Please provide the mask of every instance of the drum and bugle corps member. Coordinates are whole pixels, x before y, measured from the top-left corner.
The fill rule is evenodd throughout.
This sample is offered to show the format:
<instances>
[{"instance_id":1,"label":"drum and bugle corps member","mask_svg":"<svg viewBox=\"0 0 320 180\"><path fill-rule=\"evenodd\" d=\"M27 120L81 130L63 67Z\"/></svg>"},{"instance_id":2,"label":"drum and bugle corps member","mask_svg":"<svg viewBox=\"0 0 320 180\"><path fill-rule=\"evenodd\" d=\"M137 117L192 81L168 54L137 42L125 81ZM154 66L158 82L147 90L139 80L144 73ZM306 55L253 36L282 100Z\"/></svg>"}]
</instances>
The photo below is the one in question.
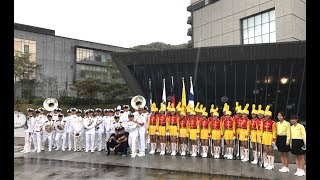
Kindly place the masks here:
<instances>
[{"instance_id":1,"label":"drum and bugle corps member","mask_svg":"<svg viewBox=\"0 0 320 180\"><path fill-rule=\"evenodd\" d=\"M225 119L223 122L223 132L224 138L226 141L226 145L227 153L226 151L227 157L227 159L233 159L233 148L234 146L233 141L235 140L236 132L236 123L231 116L232 114L230 110L229 112L229 106L226 107Z\"/></svg>"},{"instance_id":2,"label":"drum and bugle corps member","mask_svg":"<svg viewBox=\"0 0 320 180\"><path fill-rule=\"evenodd\" d=\"M55 121L55 125L56 133L55 137L56 149L55 149L56 151L60 149L61 145L61 140L62 138L64 142L66 139L67 138L62 136L65 135L64 131L65 131L64 129L66 121L65 119L64 121L64 115L62 114L58 114L58 120ZM63 148L62 150L64 151L65 149Z\"/></svg>"},{"instance_id":3,"label":"drum and bugle corps member","mask_svg":"<svg viewBox=\"0 0 320 180\"><path fill-rule=\"evenodd\" d=\"M43 122L40 115L40 110L38 109L34 112L36 112L36 115L34 125L34 132L33 136L34 152L40 153L41 151L41 132L42 130Z\"/></svg>"},{"instance_id":4,"label":"drum and bugle corps member","mask_svg":"<svg viewBox=\"0 0 320 180\"><path fill-rule=\"evenodd\" d=\"M281 172L289 172L288 164L289 165L288 153L290 150L291 131L290 123L285 120L285 116L283 112L279 112L277 116L279 122L277 122L277 132L276 145L280 154L281 161L283 166L282 167L282 168L278 170Z\"/></svg>"},{"instance_id":5,"label":"drum and bugle corps member","mask_svg":"<svg viewBox=\"0 0 320 180\"><path fill-rule=\"evenodd\" d=\"M83 147L83 137L85 136L83 132L84 127L83 126L83 120L81 116L81 112L82 112L81 110L77 109L77 113L76 117L77 116L75 120L73 125L74 129L74 151L82 151Z\"/></svg>"},{"instance_id":6,"label":"drum and bugle corps member","mask_svg":"<svg viewBox=\"0 0 320 180\"><path fill-rule=\"evenodd\" d=\"M182 156L185 156L186 154L188 143L188 117L186 117L186 113L184 107L181 107L179 106L181 113L180 113L179 130L179 139L181 143L180 145L181 153ZM188 111L190 111L189 108Z\"/></svg>"},{"instance_id":7,"label":"drum and bugle corps member","mask_svg":"<svg viewBox=\"0 0 320 180\"><path fill-rule=\"evenodd\" d=\"M151 149L149 153L150 154L154 154L156 150L156 137L158 133L159 122L159 118L157 114L158 110L155 103L154 102L151 106L151 115L149 116L148 123L148 133L150 137L150 141Z\"/></svg>"},{"instance_id":8,"label":"drum and bugle corps member","mask_svg":"<svg viewBox=\"0 0 320 180\"><path fill-rule=\"evenodd\" d=\"M277 129L276 124L277 123L270 119L272 115L272 113L273 112L269 111L270 106L268 104L266 107L264 117L265 115L265 122L264 120L263 125L262 144L266 147L264 148L267 155L268 164L267 167L264 168L271 171L274 167L274 159L273 146L275 145Z\"/></svg>"},{"instance_id":9,"label":"drum and bugle corps member","mask_svg":"<svg viewBox=\"0 0 320 180\"><path fill-rule=\"evenodd\" d=\"M239 128L239 139L241 144L239 145L241 146L243 150L242 149L241 153L242 151L241 156L243 155L244 159L243 157L242 161L245 162L249 161L249 151L248 144L251 142L248 142L250 130L250 121L248 118L249 112L248 110L249 104L246 104L246 105L242 111L242 117L240 121Z\"/></svg>"},{"instance_id":10,"label":"drum and bugle corps member","mask_svg":"<svg viewBox=\"0 0 320 180\"><path fill-rule=\"evenodd\" d=\"M306 149L306 134L304 126L299 123L299 117L296 115L291 115L290 117L290 121L292 125L291 128L291 142L290 140L291 151L293 155L296 155L296 162L297 170L295 174L297 176L304 176L305 174L304 168L305 164L304 161L304 157Z\"/></svg>"},{"instance_id":11,"label":"drum and bugle corps member","mask_svg":"<svg viewBox=\"0 0 320 180\"><path fill-rule=\"evenodd\" d=\"M134 120L134 115L132 114L128 114L128 120L125 124L127 131L128 133L129 131L128 143L129 147L131 150L131 156L132 158L136 157L137 153L137 148L138 132L137 125L138 125Z\"/></svg>"},{"instance_id":12,"label":"drum and bugle corps member","mask_svg":"<svg viewBox=\"0 0 320 180\"><path fill-rule=\"evenodd\" d=\"M169 114L170 113L172 114L170 115L169 116L169 132L171 144L171 155L174 156L175 156L178 149L177 146L178 135L179 129L179 119L180 117L175 113L176 109L175 108L170 106L170 102L168 105Z\"/></svg>"},{"instance_id":13,"label":"drum and bugle corps member","mask_svg":"<svg viewBox=\"0 0 320 180\"><path fill-rule=\"evenodd\" d=\"M143 107L139 107L138 110L138 114L135 118L135 122L137 123L137 127L139 140L139 152L138 156L141 157L145 156L145 148L146 130L145 125L147 122L147 117L144 113L143 115Z\"/></svg>"},{"instance_id":14,"label":"drum and bugle corps member","mask_svg":"<svg viewBox=\"0 0 320 180\"><path fill-rule=\"evenodd\" d=\"M43 146L48 138L48 151L51 151L52 150L53 136L52 137L53 133L52 133L54 130L54 122L52 118L52 114L47 114L47 119L43 125L43 136L42 145L43 143Z\"/></svg>"},{"instance_id":15,"label":"drum and bugle corps member","mask_svg":"<svg viewBox=\"0 0 320 180\"><path fill-rule=\"evenodd\" d=\"M67 110L67 116L65 117L64 118L65 123L64 128L63 139L62 146L62 150L65 151L65 148L67 147L67 143L68 141L68 146L71 152L72 145L73 144L69 143L69 130L70 124L71 114L71 110Z\"/></svg>"},{"instance_id":16,"label":"drum and bugle corps member","mask_svg":"<svg viewBox=\"0 0 320 180\"><path fill-rule=\"evenodd\" d=\"M195 112L192 110L191 110L189 119L187 127L188 125L189 129L189 139L191 142L192 148L192 152L191 156L195 157L196 155L197 157L197 150L198 146L197 142L199 139L200 127L199 123L199 119L195 117Z\"/></svg>"},{"instance_id":17,"label":"drum and bugle corps member","mask_svg":"<svg viewBox=\"0 0 320 180\"><path fill-rule=\"evenodd\" d=\"M202 157L207 157L208 152L209 148L209 140L211 133L210 134L209 124L209 120L207 119L208 113L206 111L206 107L205 107L201 110L202 112L201 120L199 121L200 135L202 150Z\"/></svg>"},{"instance_id":18,"label":"drum and bugle corps member","mask_svg":"<svg viewBox=\"0 0 320 180\"><path fill-rule=\"evenodd\" d=\"M101 114L102 113L102 109L98 108L95 109L96 114L95 119L96 123L95 128L95 149L97 148L99 153L102 150L104 142L103 136L104 130L104 120Z\"/></svg>"},{"instance_id":19,"label":"drum and bugle corps member","mask_svg":"<svg viewBox=\"0 0 320 180\"><path fill-rule=\"evenodd\" d=\"M88 112L88 117L84 118L83 123L85 129L86 141L86 151L84 152L88 152L90 149L92 153L93 152L94 152L95 133L96 120L93 116L94 111L93 109L89 109Z\"/></svg>"},{"instance_id":20,"label":"drum and bugle corps member","mask_svg":"<svg viewBox=\"0 0 320 180\"><path fill-rule=\"evenodd\" d=\"M212 153L213 158L217 159L220 157L220 153L221 145L220 143L223 136L223 122L220 120L219 119L218 106L215 110L214 107L214 105L212 105L210 111L212 114L210 118L208 119L209 123L209 128L211 131L211 139L213 142L213 155Z\"/></svg>"},{"instance_id":21,"label":"drum and bugle corps member","mask_svg":"<svg viewBox=\"0 0 320 180\"><path fill-rule=\"evenodd\" d=\"M264 150L264 144L263 146L262 142L263 124L265 120L264 117L264 110L262 110L262 105L259 105L258 108L258 119L256 123L257 123L257 141L258 157L260 160L260 166L266 167L267 165L267 156L265 151Z\"/></svg>"},{"instance_id":22,"label":"drum and bugle corps member","mask_svg":"<svg viewBox=\"0 0 320 180\"><path fill-rule=\"evenodd\" d=\"M240 124L242 117L242 109L241 111L242 106L240 104L240 107L238 102L236 102L235 113L236 113L233 117L234 122L235 120L236 126L236 135L235 144L236 142L235 147L236 148L235 151L237 152L236 157L238 157L240 156L241 161L244 157L244 149L240 144L239 136L241 129ZM240 152L239 150L240 148Z\"/></svg>"},{"instance_id":23,"label":"drum and bugle corps member","mask_svg":"<svg viewBox=\"0 0 320 180\"><path fill-rule=\"evenodd\" d=\"M252 105L251 117L252 117L250 125L250 140L252 144L253 154L254 160L250 163L255 164L259 163L258 162L258 155L257 138L257 128L259 120L257 117L258 112L255 108L256 106L257 105L253 104Z\"/></svg>"},{"instance_id":24,"label":"drum and bugle corps member","mask_svg":"<svg viewBox=\"0 0 320 180\"><path fill-rule=\"evenodd\" d=\"M166 106L162 103L160 104L159 115L159 122L158 133L160 144L160 148L161 150L160 155L165 155L166 139L166 134L168 127L168 119L167 115L164 114L166 110Z\"/></svg>"}]
</instances>

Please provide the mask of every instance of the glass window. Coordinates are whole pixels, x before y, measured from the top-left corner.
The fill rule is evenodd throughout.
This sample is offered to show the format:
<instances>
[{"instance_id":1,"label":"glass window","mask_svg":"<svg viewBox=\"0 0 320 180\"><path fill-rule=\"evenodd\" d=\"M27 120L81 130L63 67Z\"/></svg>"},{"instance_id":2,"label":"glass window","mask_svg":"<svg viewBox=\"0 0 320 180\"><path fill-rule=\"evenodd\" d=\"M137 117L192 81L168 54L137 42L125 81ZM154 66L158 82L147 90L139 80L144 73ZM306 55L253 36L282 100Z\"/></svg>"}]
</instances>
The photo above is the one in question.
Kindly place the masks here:
<instances>
[{"instance_id":1,"label":"glass window","mask_svg":"<svg viewBox=\"0 0 320 180\"><path fill-rule=\"evenodd\" d=\"M258 14L252 17L247 18L242 20L242 31L243 35L242 36L243 40L243 44L259 43L263 43L274 42L276 41L275 37L276 37L275 17L274 10L267 12ZM270 34L273 33L272 35Z\"/></svg>"},{"instance_id":2,"label":"glass window","mask_svg":"<svg viewBox=\"0 0 320 180\"><path fill-rule=\"evenodd\" d=\"M256 17L255 15L255 25L260 25L261 23L261 15L257 15Z\"/></svg>"},{"instance_id":3,"label":"glass window","mask_svg":"<svg viewBox=\"0 0 320 180\"><path fill-rule=\"evenodd\" d=\"M29 53L29 45L24 45L24 53Z\"/></svg>"},{"instance_id":4,"label":"glass window","mask_svg":"<svg viewBox=\"0 0 320 180\"><path fill-rule=\"evenodd\" d=\"M263 43L269 43L270 42L269 39L269 34L266 34L262 36L263 38Z\"/></svg>"},{"instance_id":5,"label":"glass window","mask_svg":"<svg viewBox=\"0 0 320 180\"><path fill-rule=\"evenodd\" d=\"M269 13L267 12L265 13L263 13L262 16L262 23L267 23L269 20Z\"/></svg>"},{"instance_id":6,"label":"glass window","mask_svg":"<svg viewBox=\"0 0 320 180\"><path fill-rule=\"evenodd\" d=\"M254 17L252 17L248 19L248 27L253 27L254 25Z\"/></svg>"},{"instance_id":7,"label":"glass window","mask_svg":"<svg viewBox=\"0 0 320 180\"><path fill-rule=\"evenodd\" d=\"M247 19L246 19L242 21L242 29L246 29L247 27Z\"/></svg>"},{"instance_id":8,"label":"glass window","mask_svg":"<svg viewBox=\"0 0 320 180\"><path fill-rule=\"evenodd\" d=\"M276 29L275 25L275 21L271 21L273 22L270 22L270 32L272 32L276 31L275 27Z\"/></svg>"},{"instance_id":9,"label":"glass window","mask_svg":"<svg viewBox=\"0 0 320 180\"><path fill-rule=\"evenodd\" d=\"M266 23L262 25L262 34L266 34L269 33L269 23Z\"/></svg>"},{"instance_id":10,"label":"glass window","mask_svg":"<svg viewBox=\"0 0 320 180\"><path fill-rule=\"evenodd\" d=\"M275 32L271 33L270 34L270 42L276 42L276 36Z\"/></svg>"},{"instance_id":11,"label":"glass window","mask_svg":"<svg viewBox=\"0 0 320 180\"><path fill-rule=\"evenodd\" d=\"M254 37L254 27L250 28L249 29L249 38Z\"/></svg>"},{"instance_id":12,"label":"glass window","mask_svg":"<svg viewBox=\"0 0 320 180\"><path fill-rule=\"evenodd\" d=\"M275 11L274 10L269 12L270 21L274 21L275 19Z\"/></svg>"},{"instance_id":13,"label":"glass window","mask_svg":"<svg viewBox=\"0 0 320 180\"><path fill-rule=\"evenodd\" d=\"M262 43L262 39L261 38L263 37L259 36L256 36L255 38L255 42L256 44L261 43Z\"/></svg>"},{"instance_id":14,"label":"glass window","mask_svg":"<svg viewBox=\"0 0 320 180\"><path fill-rule=\"evenodd\" d=\"M260 36L261 34L261 25L257 25L259 26L255 26L255 36Z\"/></svg>"}]
</instances>

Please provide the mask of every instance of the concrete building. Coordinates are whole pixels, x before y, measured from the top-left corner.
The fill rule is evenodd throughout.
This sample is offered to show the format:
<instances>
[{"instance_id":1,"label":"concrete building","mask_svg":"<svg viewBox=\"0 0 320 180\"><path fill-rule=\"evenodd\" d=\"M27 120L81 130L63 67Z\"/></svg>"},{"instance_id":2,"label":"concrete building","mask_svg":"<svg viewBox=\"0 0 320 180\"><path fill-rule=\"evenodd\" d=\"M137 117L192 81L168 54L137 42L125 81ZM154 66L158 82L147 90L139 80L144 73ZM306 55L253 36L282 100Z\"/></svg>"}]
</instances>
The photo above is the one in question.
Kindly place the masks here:
<instances>
[{"instance_id":1,"label":"concrete building","mask_svg":"<svg viewBox=\"0 0 320 180\"><path fill-rule=\"evenodd\" d=\"M252 44L306 40L306 0L191 0L191 5L187 7L187 10L192 13L187 22L191 27L188 31L187 35L191 36L191 41L188 41L195 47L222 46L229 45Z\"/></svg>"},{"instance_id":2,"label":"concrete building","mask_svg":"<svg viewBox=\"0 0 320 180\"><path fill-rule=\"evenodd\" d=\"M53 30L14 23L14 51L29 52L31 56L29 61L35 61L40 68L38 70L35 74L35 79L37 83L31 87L21 86L21 83L17 82L16 85L16 97L22 97L26 98L34 96L39 97L58 97L63 95L72 96L77 95L69 88L73 86L74 81L84 79L89 77L100 80L106 83L110 82L119 83L126 83L112 59L110 53L113 52L129 52L134 50L126 48L80 40L57 36Z\"/></svg>"}]
</instances>

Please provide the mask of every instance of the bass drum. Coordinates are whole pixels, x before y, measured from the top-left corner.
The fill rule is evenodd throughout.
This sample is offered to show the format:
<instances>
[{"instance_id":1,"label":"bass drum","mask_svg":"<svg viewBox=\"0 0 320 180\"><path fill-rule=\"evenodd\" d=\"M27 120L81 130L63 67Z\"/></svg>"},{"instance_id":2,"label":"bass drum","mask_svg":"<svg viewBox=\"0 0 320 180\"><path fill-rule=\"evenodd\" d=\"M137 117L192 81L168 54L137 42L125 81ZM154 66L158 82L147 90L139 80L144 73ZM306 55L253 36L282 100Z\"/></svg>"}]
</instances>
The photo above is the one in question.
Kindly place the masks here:
<instances>
[{"instance_id":1,"label":"bass drum","mask_svg":"<svg viewBox=\"0 0 320 180\"><path fill-rule=\"evenodd\" d=\"M23 126L26 122L26 117L22 112L14 111L14 128L19 128Z\"/></svg>"}]
</instances>

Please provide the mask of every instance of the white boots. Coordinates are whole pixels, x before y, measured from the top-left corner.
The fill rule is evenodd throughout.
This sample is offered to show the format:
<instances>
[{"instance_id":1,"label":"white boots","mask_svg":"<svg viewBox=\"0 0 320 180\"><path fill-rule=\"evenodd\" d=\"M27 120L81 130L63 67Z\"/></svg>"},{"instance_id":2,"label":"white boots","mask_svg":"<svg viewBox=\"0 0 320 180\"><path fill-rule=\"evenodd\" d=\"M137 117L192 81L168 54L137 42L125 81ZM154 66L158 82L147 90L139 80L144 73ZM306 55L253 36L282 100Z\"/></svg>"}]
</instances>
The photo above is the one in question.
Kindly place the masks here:
<instances>
[{"instance_id":1,"label":"white boots","mask_svg":"<svg viewBox=\"0 0 320 180\"><path fill-rule=\"evenodd\" d=\"M274 168L274 156L267 155L268 162L268 166L264 167L266 168L264 169L271 170Z\"/></svg>"},{"instance_id":2,"label":"white boots","mask_svg":"<svg viewBox=\"0 0 320 180\"><path fill-rule=\"evenodd\" d=\"M156 147L156 143L152 143L150 144L151 146L151 152L150 150L149 154L154 154L155 152Z\"/></svg>"},{"instance_id":3,"label":"white boots","mask_svg":"<svg viewBox=\"0 0 320 180\"><path fill-rule=\"evenodd\" d=\"M249 150L248 149L244 149L243 152L244 157L243 155L244 158L240 161L245 162L249 161Z\"/></svg>"},{"instance_id":4,"label":"white boots","mask_svg":"<svg viewBox=\"0 0 320 180\"><path fill-rule=\"evenodd\" d=\"M241 146L240 149L240 160L243 160L245 156L244 147Z\"/></svg>"},{"instance_id":5,"label":"white boots","mask_svg":"<svg viewBox=\"0 0 320 180\"><path fill-rule=\"evenodd\" d=\"M217 146L212 147L214 148L213 156L216 160L217 159L220 157L220 148L221 147Z\"/></svg>"},{"instance_id":6,"label":"white boots","mask_svg":"<svg viewBox=\"0 0 320 180\"><path fill-rule=\"evenodd\" d=\"M160 155L165 155L165 153L166 143L160 143L161 149Z\"/></svg>"},{"instance_id":7,"label":"white boots","mask_svg":"<svg viewBox=\"0 0 320 180\"><path fill-rule=\"evenodd\" d=\"M263 162L264 162L263 166L266 167L267 167L269 163L266 153L263 153Z\"/></svg>"},{"instance_id":8,"label":"white boots","mask_svg":"<svg viewBox=\"0 0 320 180\"><path fill-rule=\"evenodd\" d=\"M198 156L197 155L197 145L192 145L192 152L191 156L194 157Z\"/></svg>"},{"instance_id":9,"label":"white boots","mask_svg":"<svg viewBox=\"0 0 320 180\"><path fill-rule=\"evenodd\" d=\"M227 148L227 159L233 159L233 148Z\"/></svg>"},{"instance_id":10,"label":"white boots","mask_svg":"<svg viewBox=\"0 0 320 180\"><path fill-rule=\"evenodd\" d=\"M187 155L186 154L187 145L185 144L181 144L181 155L183 156Z\"/></svg>"},{"instance_id":11,"label":"white boots","mask_svg":"<svg viewBox=\"0 0 320 180\"><path fill-rule=\"evenodd\" d=\"M257 151L253 151L253 155L254 159L251 163L253 164L257 164L258 162L258 160Z\"/></svg>"},{"instance_id":12,"label":"white boots","mask_svg":"<svg viewBox=\"0 0 320 180\"><path fill-rule=\"evenodd\" d=\"M173 156L177 155L176 154L177 147L176 149L177 145L177 143L171 143L171 152L172 150L171 155Z\"/></svg>"},{"instance_id":13,"label":"white boots","mask_svg":"<svg viewBox=\"0 0 320 180\"><path fill-rule=\"evenodd\" d=\"M208 146L202 146L202 157L207 157L208 150Z\"/></svg>"}]
</instances>

